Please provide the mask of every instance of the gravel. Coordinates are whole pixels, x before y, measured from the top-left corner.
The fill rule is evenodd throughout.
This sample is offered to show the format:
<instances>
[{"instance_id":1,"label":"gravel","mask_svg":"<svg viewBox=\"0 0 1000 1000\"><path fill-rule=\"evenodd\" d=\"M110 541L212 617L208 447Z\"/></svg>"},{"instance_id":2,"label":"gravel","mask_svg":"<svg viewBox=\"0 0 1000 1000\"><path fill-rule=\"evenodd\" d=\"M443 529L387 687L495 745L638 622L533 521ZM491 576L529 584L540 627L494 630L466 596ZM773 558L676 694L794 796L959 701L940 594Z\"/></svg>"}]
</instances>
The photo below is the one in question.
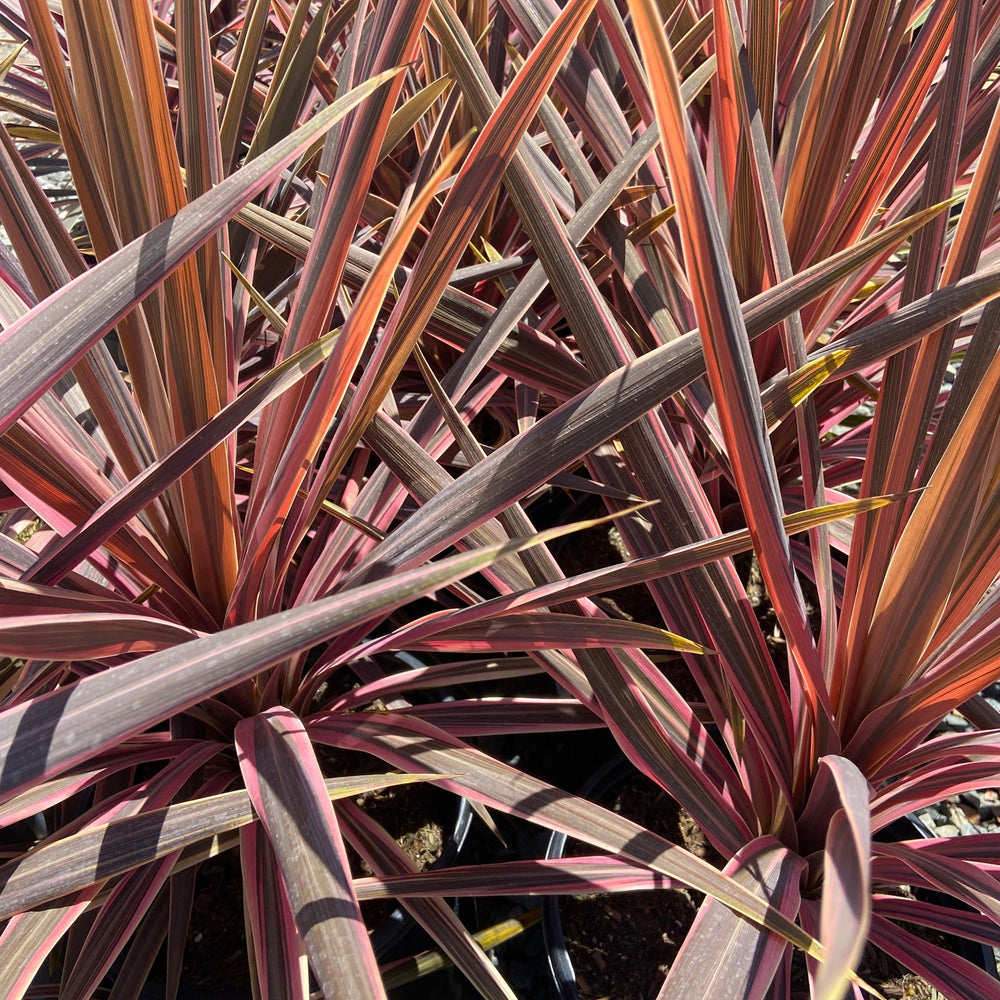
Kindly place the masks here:
<instances>
[{"instance_id":1,"label":"gravel","mask_svg":"<svg viewBox=\"0 0 1000 1000\"><path fill-rule=\"evenodd\" d=\"M936 805L918 810L916 814L934 837L948 837L1000 832L1000 787L991 787L950 796ZM969 732L974 728L959 712L950 712L934 731L939 734L951 732ZM1000 683L995 683L982 692L985 700L1000 713Z\"/></svg>"}]
</instances>

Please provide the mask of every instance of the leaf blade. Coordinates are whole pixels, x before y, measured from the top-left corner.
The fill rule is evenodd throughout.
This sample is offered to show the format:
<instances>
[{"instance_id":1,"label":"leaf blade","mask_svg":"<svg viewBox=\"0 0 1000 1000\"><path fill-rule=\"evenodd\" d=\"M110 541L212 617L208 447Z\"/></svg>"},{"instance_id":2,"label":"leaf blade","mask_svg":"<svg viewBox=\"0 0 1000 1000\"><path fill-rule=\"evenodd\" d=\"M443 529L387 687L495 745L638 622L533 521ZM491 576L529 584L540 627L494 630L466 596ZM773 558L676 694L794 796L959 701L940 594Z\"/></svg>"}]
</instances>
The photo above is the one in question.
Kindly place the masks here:
<instances>
[{"instance_id":1,"label":"leaf blade","mask_svg":"<svg viewBox=\"0 0 1000 1000\"><path fill-rule=\"evenodd\" d=\"M317 980L328 999L368 998L384 1000L385 992L351 881L349 865L337 824L309 738L297 716L285 709L277 708L240 722L235 729L241 767L251 799L276 853L291 908Z\"/></svg>"}]
</instances>

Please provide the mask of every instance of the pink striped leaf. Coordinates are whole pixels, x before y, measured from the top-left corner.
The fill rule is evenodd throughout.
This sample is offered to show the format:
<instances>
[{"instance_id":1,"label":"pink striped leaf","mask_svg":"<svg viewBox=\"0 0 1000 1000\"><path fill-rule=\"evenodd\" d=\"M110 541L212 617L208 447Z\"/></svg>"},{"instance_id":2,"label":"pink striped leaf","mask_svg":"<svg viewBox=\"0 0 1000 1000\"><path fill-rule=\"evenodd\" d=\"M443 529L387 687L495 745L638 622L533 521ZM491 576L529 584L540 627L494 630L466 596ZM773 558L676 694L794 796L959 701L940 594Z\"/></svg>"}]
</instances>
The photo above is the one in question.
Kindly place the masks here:
<instances>
[{"instance_id":1,"label":"pink striped leaf","mask_svg":"<svg viewBox=\"0 0 1000 1000\"><path fill-rule=\"evenodd\" d=\"M686 701L663 674L640 650L597 651L584 665L586 675L593 688L596 702L619 746L638 769L688 809L710 841L725 855L732 855L753 836L754 810L742 781Z\"/></svg>"},{"instance_id":2,"label":"pink striped leaf","mask_svg":"<svg viewBox=\"0 0 1000 1000\"><path fill-rule=\"evenodd\" d=\"M121 318L206 241L317 138L396 75L396 70L372 78L315 116L311 121L240 169L149 232L73 280L0 335L5 361L0 364L0 434L14 424L24 411Z\"/></svg>"},{"instance_id":3,"label":"pink striped leaf","mask_svg":"<svg viewBox=\"0 0 1000 1000\"><path fill-rule=\"evenodd\" d=\"M864 718L845 751L872 777L900 773L893 762L900 750L909 747L949 712L988 686L996 677L995 657L1000 625L998 620L965 644L959 643L959 649L943 657L934 671L907 686Z\"/></svg>"},{"instance_id":4,"label":"pink striped leaf","mask_svg":"<svg viewBox=\"0 0 1000 1000\"><path fill-rule=\"evenodd\" d=\"M923 741L906 753L894 756L894 764L901 775L930 766L940 765L947 760L959 761L984 759L993 761L998 753L996 732L991 730L983 732L976 731L939 734ZM879 797L883 794L884 789L879 789Z\"/></svg>"},{"instance_id":5,"label":"pink striped leaf","mask_svg":"<svg viewBox=\"0 0 1000 1000\"><path fill-rule=\"evenodd\" d=\"M920 211L880 230L851 247L841 250L822 261L803 269L788 279L777 284L747 301L741 306L750 338L758 336L867 264L884 262L896 245L908 235L938 217L950 202Z\"/></svg>"},{"instance_id":6,"label":"pink striped leaf","mask_svg":"<svg viewBox=\"0 0 1000 1000\"><path fill-rule=\"evenodd\" d=\"M91 759L85 769L69 773L48 781L35 784L0 805L0 827L5 827L58 804L77 792L114 773L141 763L170 759L194 748L195 741L152 740L145 746L142 739L125 741L121 746ZM170 736L164 732L152 736Z\"/></svg>"},{"instance_id":7,"label":"pink striped leaf","mask_svg":"<svg viewBox=\"0 0 1000 1000\"><path fill-rule=\"evenodd\" d=\"M873 824L882 827L910 812L938 803L951 796L979 789L996 787L1000 780L1000 748L985 754L974 760L964 760L959 757L944 758L938 763L926 766L884 786L873 800L871 807Z\"/></svg>"},{"instance_id":8,"label":"pink striped leaf","mask_svg":"<svg viewBox=\"0 0 1000 1000\"><path fill-rule=\"evenodd\" d=\"M398 77L380 102L368 104L329 137L323 159L331 177L316 188L312 201L312 215L319 218L304 257L305 265L298 283L298 292L291 304L287 337L282 340L278 358L283 359L326 331L347 258L383 144L391 127L393 111L405 81ZM408 0L402 3L378 7L367 24L364 7L356 16L350 47L337 69L337 82L340 87L393 66L413 60L429 0ZM321 407L316 419L310 418L305 393L315 388L312 378L263 416L255 464L263 471L263 482L271 484L279 467L275 464L301 417L306 424L320 425ZM334 412L339 401L337 391L330 394ZM297 47L288 45L292 61L298 58ZM341 6L338 17L350 16L350 9ZM268 112L280 111L276 102ZM283 97L284 83L276 95ZM258 501L251 499L255 512ZM353 371L350 362L344 370Z\"/></svg>"},{"instance_id":9,"label":"pink striped leaf","mask_svg":"<svg viewBox=\"0 0 1000 1000\"><path fill-rule=\"evenodd\" d=\"M275 852L290 906L319 985L329 1000L386 997L352 884L349 865L339 829L308 734L299 719L286 709L277 708L240 722L235 733L241 768L251 798Z\"/></svg>"},{"instance_id":10,"label":"pink striped leaf","mask_svg":"<svg viewBox=\"0 0 1000 1000\"><path fill-rule=\"evenodd\" d=\"M63 979L60 994L61 1000L90 1000L115 960L128 943L133 933L165 884L177 856L167 856L156 864L130 874L115 886L89 929L78 958Z\"/></svg>"},{"instance_id":11,"label":"pink striped leaf","mask_svg":"<svg viewBox=\"0 0 1000 1000\"><path fill-rule=\"evenodd\" d=\"M304 1000L308 993L308 977L303 946L289 903L273 848L260 823L253 822L240 829L240 852L244 889L244 909L247 919L251 951L248 956L256 988L255 993L262 1000Z\"/></svg>"},{"instance_id":12,"label":"pink striped leaf","mask_svg":"<svg viewBox=\"0 0 1000 1000\"><path fill-rule=\"evenodd\" d=\"M953 906L943 906L921 900L889 895L875 895L873 899L873 913L887 919L917 924L938 930L966 940L974 940L1000 948L1000 928L990 917Z\"/></svg>"},{"instance_id":13,"label":"pink striped leaf","mask_svg":"<svg viewBox=\"0 0 1000 1000\"><path fill-rule=\"evenodd\" d=\"M369 704L377 698L388 700L388 696L401 692L442 688L455 684L464 684L538 674L543 670L532 658L522 657L487 658L470 660L411 669L374 680L339 697L327 708L332 711L341 711L347 708Z\"/></svg>"},{"instance_id":14,"label":"pink striped leaf","mask_svg":"<svg viewBox=\"0 0 1000 1000\"><path fill-rule=\"evenodd\" d=\"M155 901L148 911L130 940L123 959L117 971L117 978L107 1000L139 1000L169 927L168 898L176 884L178 876L171 878L169 890L162 893L161 898ZM176 994L168 986L166 995L173 1000ZM169 964L167 978L170 982Z\"/></svg>"},{"instance_id":15,"label":"pink striped leaf","mask_svg":"<svg viewBox=\"0 0 1000 1000\"><path fill-rule=\"evenodd\" d=\"M948 862L954 860L965 862L989 878L994 878L1000 865L996 863L1000 855L1000 834L982 834L967 839L973 842L966 847L966 838L923 839L898 842L896 846L903 846L919 855L940 858ZM879 886L896 886L906 884L940 890L940 885L909 865L907 858L896 853L889 855L882 852L882 844L877 841L873 843L872 864L872 882Z\"/></svg>"},{"instance_id":16,"label":"pink striped leaf","mask_svg":"<svg viewBox=\"0 0 1000 1000\"><path fill-rule=\"evenodd\" d=\"M256 818L247 791L238 790L150 809L136 815L108 819L41 845L35 850L0 867L0 919L123 874L182 849L196 845L250 823ZM385 787L431 778L438 775L402 775L384 774L331 779L325 783L327 798L349 797Z\"/></svg>"},{"instance_id":17,"label":"pink striped leaf","mask_svg":"<svg viewBox=\"0 0 1000 1000\"><path fill-rule=\"evenodd\" d=\"M571 699L484 698L476 700L462 700L409 706L402 710L407 715L423 719L459 737L516 733L545 732L600 727L605 724L586 707Z\"/></svg>"},{"instance_id":18,"label":"pink striped leaf","mask_svg":"<svg viewBox=\"0 0 1000 1000\"><path fill-rule=\"evenodd\" d=\"M50 778L108 747L304 649L490 565L495 560L556 537L564 529L553 529L530 538L460 554L409 572L391 574L373 584L195 640L104 671L0 712L0 758L5 762L0 777L0 799L6 799L32 783Z\"/></svg>"},{"instance_id":19,"label":"pink striped leaf","mask_svg":"<svg viewBox=\"0 0 1000 1000\"><path fill-rule=\"evenodd\" d=\"M848 759L836 756L826 756L818 764L828 771L842 807L835 812L827 827L824 853L820 927L820 938L826 949L827 957L818 970L814 986L814 1000L839 1000L848 984L867 940L871 911L870 886L870 853L871 837L869 804L870 792L867 780Z\"/></svg>"},{"instance_id":20,"label":"pink striped leaf","mask_svg":"<svg viewBox=\"0 0 1000 1000\"><path fill-rule=\"evenodd\" d=\"M487 621L447 627L447 618L433 619L446 625L429 637L415 641L409 638L397 648L391 641L386 648L455 652L512 652L551 648L622 647L634 646L657 649L670 649L690 653L711 652L703 646L659 628L635 622L555 613L525 613L512 614Z\"/></svg>"},{"instance_id":21,"label":"pink striped leaf","mask_svg":"<svg viewBox=\"0 0 1000 1000\"><path fill-rule=\"evenodd\" d=\"M438 871L431 870L416 874L358 878L353 885L359 900L393 897L424 896L549 895L594 892L625 892L675 888L681 884L658 873L623 860L607 856L595 856L512 862L455 867Z\"/></svg>"},{"instance_id":22,"label":"pink striped leaf","mask_svg":"<svg viewBox=\"0 0 1000 1000\"><path fill-rule=\"evenodd\" d=\"M146 616L95 612L89 613L78 612L63 614L32 614L3 617L0 621L0 651L6 656L68 660L95 659L167 649L197 637L198 633L186 627L161 619Z\"/></svg>"},{"instance_id":23,"label":"pink striped leaf","mask_svg":"<svg viewBox=\"0 0 1000 1000\"><path fill-rule=\"evenodd\" d=\"M76 895L72 900L16 915L8 922L0 936L0 994L8 1000L19 1000L24 996L49 955L63 936L89 907L102 886L96 885Z\"/></svg>"},{"instance_id":24,"label":"pink striped leaf","mask_svg":"<svg viewBox=\"0 0 1000 1000\"><path fill-rule=\"evenodd\" d=\"M902 863L925 884L963 901L975 909L992 917L996 922L1000 923L1000 902L997 891L997 880L976 864L964 857L943 857L929 851L918 850L906 843L873 845L873 853Z\"/></svg>"},{"instance_id":25,"label":"pink striped leaf","mask_svg":"<svg viewBox=\"0 0 1000 1000\"><path fill-rule=\"evenodd\" d=\"M658 1000L696 1000L709 996L723 1000L762 1000L769 995L775 974L788 949L788 943L783 938L746 921L711 896L701 906L658 995ZM772 837L762 837L748 844L726 865L724 872L738 883L763 898L774 911L792 920L798 913L800 897L799 884L806 863Z\"/></svg>"}]
</instances>

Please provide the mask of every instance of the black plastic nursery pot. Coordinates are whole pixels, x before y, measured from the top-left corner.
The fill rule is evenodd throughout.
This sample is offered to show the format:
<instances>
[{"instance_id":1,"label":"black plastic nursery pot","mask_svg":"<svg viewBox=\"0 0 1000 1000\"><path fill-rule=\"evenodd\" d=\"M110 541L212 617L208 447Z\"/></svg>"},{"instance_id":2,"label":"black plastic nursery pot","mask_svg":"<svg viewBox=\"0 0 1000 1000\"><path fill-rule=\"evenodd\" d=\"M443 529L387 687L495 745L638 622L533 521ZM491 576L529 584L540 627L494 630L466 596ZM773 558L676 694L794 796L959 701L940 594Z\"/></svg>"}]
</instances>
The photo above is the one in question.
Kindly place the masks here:
<instances>
[{"instance_id":1,"label":"black plastic nursery pot","mask_svg":"<svg viewBox=\"0 0 1000 1000\"><path fill-rule=\"evenodd\" d=\"M559 1000L579 1000L576 973L567 948L560 911L558 897L548 896L543 901L543 931L553 983ZM618 756L608 761L581 786L578 793L581 797L599 797L635 772L633 765L623 757ZM555 859L563 857L567 844L567 834L555 831L549 838L545 853L545 859Z\"/></svg>"},{"instance_id":2,"label":"black plastic nursery pot","mask_svg":"<svg viewBox=\"0 0 1000 1000\"><path fill-rule=\"evenodd\" d=\"M554 995L559 1000L580 1000L577 971L574 966L567 943L562 907L563 897L549 896L543 902L543 930ZM578 794L598 802L606 801L610 794L639 773L627 759L619 755L608 761L580 787ZM1000 979L995 954L992 948L975 941L944 935L944 946L996 978ZM916 815L911 813L879 832L878 839L888 842L934 837L932 833ZM939 905L968 909L964 904L941 892L917 889L915 894L919 899ZM545 856L549 860L563 857L567 848L567 836L561 833L553 833L548 840ZM628 928L635 938L641 938L642 930L633 921Z\"/></svg>"}]
</instances>

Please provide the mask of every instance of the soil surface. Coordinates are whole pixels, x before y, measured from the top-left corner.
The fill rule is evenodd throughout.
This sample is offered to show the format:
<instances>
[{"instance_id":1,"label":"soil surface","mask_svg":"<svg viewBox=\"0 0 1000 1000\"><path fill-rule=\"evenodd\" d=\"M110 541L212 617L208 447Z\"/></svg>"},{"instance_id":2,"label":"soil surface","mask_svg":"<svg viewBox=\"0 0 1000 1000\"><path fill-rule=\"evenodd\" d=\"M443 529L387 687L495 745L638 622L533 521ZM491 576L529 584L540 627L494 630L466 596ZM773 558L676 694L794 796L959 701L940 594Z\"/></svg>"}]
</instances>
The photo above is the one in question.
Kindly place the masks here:
<instances>
[{"instance_id":1,"label":"soil surface","mask_svg":"<svg viewBox=\"0 0 1000 1000\"><path fill-rule=\"evenodd\" d=\"M576 973L580 1000L614 997L618 1000L646 1000L657 996L664 979L694 919L703 897L697 892L685 889L621 894L592 894L569 897L559 902L567 950ZM690 815L669 796L639 774L622 784L603 804L716 865L721 862ZM583 845L573 845L568 853L586 855L594 852Z\"/></svg>"},{"instance_id":2,"label":"soil surface","mask_svg":"<svg viewBox=\"0 0 1000 1000\"><path fill-rule=\"evenodd\" d=\"M242 993L248 997L251 991L243 908L242 874L238 849L232 849L203 862L198 870L195 893L185 946L183 969L181 979L183 991Z\"/></svg>"},{"instance_id":3,"label":"soil surface","mask_svg":"<svg viewBox=\"0 0 1000 1000\"><path fill-rule=\"evenodd\" d=\"M182 983L185 990L251 996L244 923L242 875L238 851L231 850L203 863L198 871L196 892L186 945ZM354 801L386 829L418 870L426 869L437 860L455 823L458 799L426 782L380 790L357 797ZM376 900L362 903L362 911L369 929L375 929L396 907L395 900ZM354 876L370 875L372 871L349 845L347 850Z\"/></svg>"},{"instance_id":4,"label":"soil surface","mask_svg":"<svg viewBox=\"0 0 1000 1000\"><path fill-rule=\"evenodd\" d=\"M448 834L455 824L458 801L455 796L425 783L386 788L357 797L354 801L390 834L418 870L426 869L440 858ZM362 902L361 907L368 929L374 929L397 908L396 900L386 899ZM348 854L355 877L374 874L371 869L348 844Z\"/></svg>"}]
</instances>

